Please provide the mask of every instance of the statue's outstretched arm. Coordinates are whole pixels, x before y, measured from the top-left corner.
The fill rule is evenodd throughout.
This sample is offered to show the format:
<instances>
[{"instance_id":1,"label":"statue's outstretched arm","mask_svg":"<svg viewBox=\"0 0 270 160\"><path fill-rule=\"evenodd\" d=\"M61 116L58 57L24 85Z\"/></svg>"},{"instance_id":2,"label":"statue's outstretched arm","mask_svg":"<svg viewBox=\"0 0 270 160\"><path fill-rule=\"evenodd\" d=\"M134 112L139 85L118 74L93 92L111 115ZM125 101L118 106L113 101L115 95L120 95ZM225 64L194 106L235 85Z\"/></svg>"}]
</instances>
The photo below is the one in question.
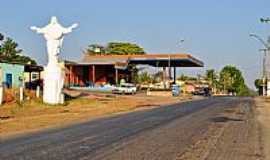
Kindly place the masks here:
<instances>
[{"instance_id":1,"label":"statue's outstretched arm","mask_svg":"<svg viewBox=\"0 0 270 160\"><path fill-rule=\"evenodd\" d=\"M30 27L30 29L38 33L39 34L40 34L44 33L44 29L43 28L39 28L35 26L31 26L33 27Z\"/></svg>"},{"instance_id":2,"label":"statue's outstretched arm","mask_svg":"<svg viewBox=\"0 0 270 160\"><path fill-rule=\"evenodd\" d=\"M64 34L67 34L72 32L72 30L78 27L78 24L76 23L71 26L65 29Z\"/></svg>"}]
</instances>

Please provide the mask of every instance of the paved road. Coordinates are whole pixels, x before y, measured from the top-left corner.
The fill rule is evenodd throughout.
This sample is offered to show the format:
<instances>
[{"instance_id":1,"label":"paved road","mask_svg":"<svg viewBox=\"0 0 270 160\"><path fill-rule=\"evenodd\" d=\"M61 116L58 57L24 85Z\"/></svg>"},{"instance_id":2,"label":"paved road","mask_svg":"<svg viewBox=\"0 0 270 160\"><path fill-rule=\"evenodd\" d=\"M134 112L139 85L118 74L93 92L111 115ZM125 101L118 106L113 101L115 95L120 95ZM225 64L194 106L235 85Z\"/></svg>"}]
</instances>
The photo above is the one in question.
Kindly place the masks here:
<instances>
[{"instance_id":1,"label":"paved road","mask_svg":"<svg viewBox=\"0 0 270 160\"><path fill-rule=\"evenodd\" d=\"M89 159L97 160L101 159L116 160L126 160L130 159L139 160L143 159L148 160L154 159L161 160L184 159L228 159L232 160L257 159L262 158L260 153L258 139L258 134L255 129L256 125L252 108L254 104L252 98L227 98L213 98L152 109L140 111L92 121L60 129L53 130L8 140L2 140L0 143L0 159L11 160L26 160L30 159L47 160L57 159L62 160Z\"/></svg>"}]
</instances>

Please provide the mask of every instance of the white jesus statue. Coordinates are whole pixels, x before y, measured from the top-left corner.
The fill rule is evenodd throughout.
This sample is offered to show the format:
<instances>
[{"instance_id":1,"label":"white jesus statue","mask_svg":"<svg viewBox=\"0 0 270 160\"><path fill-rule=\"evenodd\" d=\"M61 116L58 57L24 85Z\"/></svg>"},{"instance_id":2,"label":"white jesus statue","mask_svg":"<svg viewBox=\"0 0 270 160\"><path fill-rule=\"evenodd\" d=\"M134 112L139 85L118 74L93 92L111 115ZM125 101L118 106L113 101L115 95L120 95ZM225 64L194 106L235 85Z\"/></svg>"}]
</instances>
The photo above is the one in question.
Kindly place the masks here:
<instances>
[{"instance_id":1,"label":"white jesus statue","mask_svg":"<svg viewBox=\"0 0 270 160\"><path fill-rule=\"evenodd\" d=\"M47 66L45 68L44 79L43 100L45 103L52 104L56 104L63 103L63 95L62 91L64 83L64 75L65 77L64 69L60 66L59 61L59 56L63 41L65 35L72 32L72 30L78 26L78 24L74 24L71 26L67 28L65 28L59 24L57 19L56 17L52 17L50 23L46 26L42 28L40 28L33 26L32 25L31 30L35 31L39 34L43 34L44 37L47 42L48 62Z\"/></svg>"}]
</instances>

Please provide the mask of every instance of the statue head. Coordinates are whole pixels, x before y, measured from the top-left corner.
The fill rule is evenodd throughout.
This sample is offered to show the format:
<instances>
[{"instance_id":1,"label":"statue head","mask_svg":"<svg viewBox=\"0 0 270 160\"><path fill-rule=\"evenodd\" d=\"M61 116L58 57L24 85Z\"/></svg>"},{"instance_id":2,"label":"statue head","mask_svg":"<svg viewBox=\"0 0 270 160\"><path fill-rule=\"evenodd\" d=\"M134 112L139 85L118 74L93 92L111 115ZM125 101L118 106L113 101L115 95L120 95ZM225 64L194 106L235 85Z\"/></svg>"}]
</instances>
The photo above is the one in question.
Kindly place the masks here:
<instances>
[{"instance_id":1,"label":"statue head","mask_svg":"<svg viewBox=\"0 0 270 160\"><path fill-rule=\"evenodd\" d=\"M54 17L51 17L51 22L49 23L54 24L58 24L58 21L56 16L52 16Z\"/></svg>"}]
</instances>

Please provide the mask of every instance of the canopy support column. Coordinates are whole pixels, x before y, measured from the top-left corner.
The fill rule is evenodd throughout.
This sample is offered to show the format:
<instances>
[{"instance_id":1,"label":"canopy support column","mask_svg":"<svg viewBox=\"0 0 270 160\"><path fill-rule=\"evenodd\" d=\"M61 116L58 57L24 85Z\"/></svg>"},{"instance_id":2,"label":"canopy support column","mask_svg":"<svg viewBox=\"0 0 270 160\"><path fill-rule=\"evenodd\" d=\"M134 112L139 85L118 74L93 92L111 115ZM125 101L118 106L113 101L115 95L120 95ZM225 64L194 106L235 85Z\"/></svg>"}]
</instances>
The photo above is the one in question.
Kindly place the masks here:
<instances>
[{"instance_id":1,"label":"canopy support column","mask_svg":"<svg viewBox=\"0 0 270 160\"><path fill-rule=\"evenodd\" d=\"M95 67L95 66L96 65L92 65L92 80L95 85L96 78Z\"/></svg>"},{"instance_id":2,"label":"canopy support column","mask_svg":"<svg viewBox=\"0 0 270 160\"><path fill-rule=\"evenodd\" d=\"M119 69L115 68L115 82L117 86L118 84L118 80L119 82L118 77L118 70Z\"/></svg>"},{"instance_id":3,"label":"canopy support column","mask_svg":"<svg viewBox=\"0 0 270 160\"><path fill-rule=\"evenodd\" d=\"M166 87L166 67L163 67L163 83L165 89Z\"/></svg>"},{"instance_id":4,"label":"canopy support column","mask_svg":"<svg viewBox=\"0 0 270 160\"><path fill-rule=\"evenodd\" d=\"M174 75L173 76L174 80L174 84L176 84L176 67L174 67Z\"/></svg>"}]
</instances>

